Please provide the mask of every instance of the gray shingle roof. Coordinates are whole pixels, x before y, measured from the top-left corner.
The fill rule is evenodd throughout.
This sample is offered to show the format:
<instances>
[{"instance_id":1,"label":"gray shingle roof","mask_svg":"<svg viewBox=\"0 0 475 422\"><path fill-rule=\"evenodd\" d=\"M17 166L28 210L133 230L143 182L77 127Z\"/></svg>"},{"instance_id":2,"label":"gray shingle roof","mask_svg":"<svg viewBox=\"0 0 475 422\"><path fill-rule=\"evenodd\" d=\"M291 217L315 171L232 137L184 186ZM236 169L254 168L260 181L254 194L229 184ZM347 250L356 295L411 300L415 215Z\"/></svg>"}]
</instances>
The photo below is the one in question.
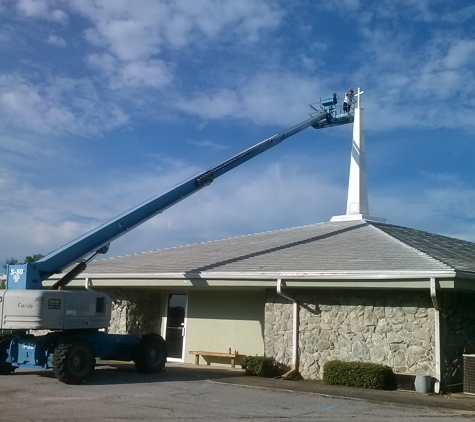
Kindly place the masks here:
<instances>
[{"instance_id":1,"label":"gray shingle roof","mask_svg":"<svg viewBox=\"0 0 475 422\"><path fill-rule=\"evenodd\" d=\"M475 243L458 239L417 230L386 224L371 223L376 227L385 232L394 238L430 256L439 261L444 263L453 269L459 271L475 272Z\"/></svg>"},{"instance_id":2,"label":"gray shingle roof","mask_svg":"<svg viewBox=\"0 0 475 422\"><path fill-rule=\"evenodd\" d=\"M460 240L407 228L381 223L368 222L360 221L329 222L254 234L250 235L100 260L91 262L86 271L88 275L111 274L135 274L186 273L191 274L208 273L246 273L307 272L311 273L394 272L436 272L453 270L475 272L475 243Z\"/></svg>"}]
</instances>

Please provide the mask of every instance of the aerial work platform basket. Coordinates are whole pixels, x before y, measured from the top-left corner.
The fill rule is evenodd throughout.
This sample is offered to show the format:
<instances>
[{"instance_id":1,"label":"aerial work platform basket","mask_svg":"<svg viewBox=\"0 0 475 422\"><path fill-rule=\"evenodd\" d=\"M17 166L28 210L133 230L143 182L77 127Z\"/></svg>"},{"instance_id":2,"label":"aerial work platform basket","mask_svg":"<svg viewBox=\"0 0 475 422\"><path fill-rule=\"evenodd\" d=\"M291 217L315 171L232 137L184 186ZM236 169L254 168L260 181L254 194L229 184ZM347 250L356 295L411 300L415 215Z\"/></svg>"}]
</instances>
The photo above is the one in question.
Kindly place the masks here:
<instances>
[{"instance_id":1,"label":"aerial work platform basket","mask_svg":"<svg viewBox=\"0 0 475 422\"><path fill-rule=\"evenodd\" d=\"M313 117L318 114L324 113L324 112L328 113L327 118L311 126L316 129L317 129L351 123L354 121L354 100L352 103L349 112L343 112L343 104L338 104L337 94L335 93L331 96L321 98L319 103L314 103L310 104L310 116Z\"/></svg>"}]
</instances>

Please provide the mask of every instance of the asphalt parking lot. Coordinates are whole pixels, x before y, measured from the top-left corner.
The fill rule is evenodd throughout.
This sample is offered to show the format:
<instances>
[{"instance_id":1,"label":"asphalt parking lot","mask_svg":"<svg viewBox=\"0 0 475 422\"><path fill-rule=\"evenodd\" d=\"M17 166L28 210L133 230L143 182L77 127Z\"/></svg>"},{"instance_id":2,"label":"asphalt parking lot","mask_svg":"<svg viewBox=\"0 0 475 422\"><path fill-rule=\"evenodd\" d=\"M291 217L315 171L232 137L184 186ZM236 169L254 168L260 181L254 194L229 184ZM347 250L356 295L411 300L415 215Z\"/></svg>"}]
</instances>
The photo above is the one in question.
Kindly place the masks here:
<instances>
[{"instance_id":1,"label":"asphalt parking lot","mask_svg":"<svg viewBox=\"0 0 475 422\"><path fill-rule=\"evenodd\" d=\"M51 371L35 371L22 368L11 375L0 377L0 421L109 421L159 420L254 421L288 419L346 421L350 419L368 422L386 420L408 421L426 419L460 421L475 420L475 397L463 394L444 396L401 391L382 391L329 386L317 381L289 381L245 376L243 371L211 366L167 364L165 371L154 375L137 374L132 364L99 363L90 382L82 385L66 385L57 381Z\"/></svg>"}]
</instances>

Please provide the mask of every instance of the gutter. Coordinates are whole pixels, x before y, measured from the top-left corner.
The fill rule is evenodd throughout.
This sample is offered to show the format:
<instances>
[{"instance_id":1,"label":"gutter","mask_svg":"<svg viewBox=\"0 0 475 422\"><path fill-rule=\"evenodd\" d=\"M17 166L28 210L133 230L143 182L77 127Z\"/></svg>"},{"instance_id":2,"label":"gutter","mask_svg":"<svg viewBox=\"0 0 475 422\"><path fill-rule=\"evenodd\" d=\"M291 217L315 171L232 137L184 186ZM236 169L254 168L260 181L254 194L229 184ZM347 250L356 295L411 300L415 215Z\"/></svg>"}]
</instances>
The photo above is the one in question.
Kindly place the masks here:
<instances>
[{"instance_id":1,"label":"gutter","mask_svg":"<svg viewBox=\"0 0 475 422\"><path fill-rule=\"evenodd\" d=\"M441 374L441 344L440 321L440 308L438 299L437 294L437 285L435 277L431 277L430 282L430 293L435 313L434 317L435 329L435 378L434 391L436 394L440 394Z\"/></svg>"},{"instance_id":2,"label":"gutter","mask_svg":"<svg viewBox=\"0 0 475 422\"><path fill-rule=\"evenodd\" d=\"M96 279L178 279L182 280L195 279L255 279L273 281L277 278L284 278L288 281L297 280L365 280L369 279L373 280L404 279L414 280L425 279L435 276L439 278L452 278L456 277L467 278L475 278L475 273L450 270L426 271L378 271L374 272L366 271L297 271L291 272L287 271L265 272L246 271L234 272L207 271L187 272L179 271L175 272L125 273L107 273L93 272L86 269L82 274L83 277L88 277ZM55 274L43 282L60 279L61 275Z\"/></svg>"},{"instance_id":3,"label":"gutter","mask_svg":"<svg viewBox=\"0 0 475 422\"><path fill-rule=\"evenodd\" d=\"M286 379L297 380L303 378L299 371L299 354L298 350L299 338L299 306L296 300L290 297L282 292L282 281L279 277L277 280L277 293L281 296L285 298L293 303L293 324L292 341L293 345L292 352L292 369L288 371L282 375L282 379Z\"/></svg>"}]
</instances>

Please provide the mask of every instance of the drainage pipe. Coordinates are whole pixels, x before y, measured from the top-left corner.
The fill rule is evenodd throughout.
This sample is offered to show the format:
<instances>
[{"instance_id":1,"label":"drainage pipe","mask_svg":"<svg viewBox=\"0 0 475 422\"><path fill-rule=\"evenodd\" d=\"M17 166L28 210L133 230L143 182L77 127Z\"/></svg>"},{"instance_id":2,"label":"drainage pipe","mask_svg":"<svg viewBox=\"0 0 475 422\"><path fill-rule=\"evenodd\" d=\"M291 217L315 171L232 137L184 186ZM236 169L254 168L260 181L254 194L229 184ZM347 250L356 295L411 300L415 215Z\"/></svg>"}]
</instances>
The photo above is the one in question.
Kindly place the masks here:
<instances>
[{"instance_id":1,"label":"drainage pipe","mask_svg":"<svg viewBox=\"0 0 475 422\"><path fill-rule=\"evenodd\" d=\"M277 279L277 293L281 296L287 299L293 303L293 323L292 342L293 346L292 351L292 369L285 373L282 377L284 379L303 379L299 371L299 355L298 351L299 337L299 306L296 300L290 297L282 292L282 286L283 284L281 279Z\"/></svg>"},{"instance_id":2,"label":"drainage pipe","mask_svg":"<svg viewBox=\"0 0 475 422\"><path fill-rule=\"evenodd\" d=\"M440 392L441 366L441 351L440 318L440 310L439 303L437 295L437 288L436 279L433 277L431 277L430 282L430 293L432 301L434 307L435 331L435 376L436 380L434 386L434 392L439 395Z\"/></svg>"},{"instance_id":3,"label":"drainage pipe","mask_svg":"<svg viewBox=\"0 0 475 422\"><path fill-rule=\"evenodd\" d=\"M93 287L92 282L90 279L91 278L86 277L88 278L85 278L85 289L89 291L93 291L95 290L91 287Z\"/></svg>"}]
</instances>

